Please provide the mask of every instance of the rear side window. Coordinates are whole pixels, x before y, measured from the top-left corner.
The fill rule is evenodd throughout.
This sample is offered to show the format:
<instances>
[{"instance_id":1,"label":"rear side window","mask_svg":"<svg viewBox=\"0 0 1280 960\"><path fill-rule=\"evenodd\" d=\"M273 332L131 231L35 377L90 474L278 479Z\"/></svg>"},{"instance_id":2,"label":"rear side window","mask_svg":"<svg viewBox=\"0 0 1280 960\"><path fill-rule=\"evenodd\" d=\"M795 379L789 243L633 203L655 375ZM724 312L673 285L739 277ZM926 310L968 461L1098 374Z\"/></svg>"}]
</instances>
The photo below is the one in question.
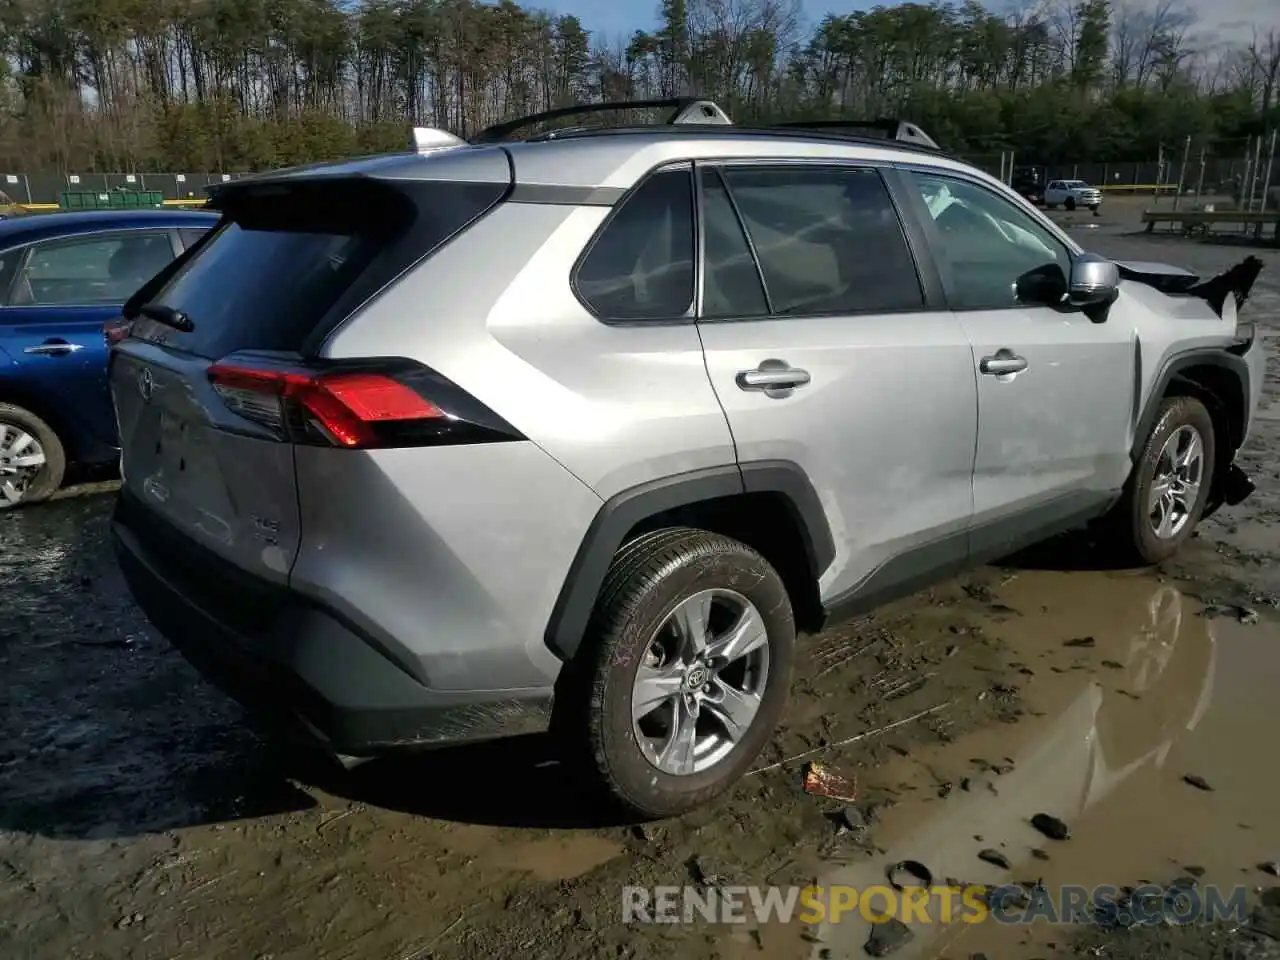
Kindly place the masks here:
<instances>
[{"instance_id":1,"label":"rear side window","mask_svg":"<svg viewBox=\"0 0 1280 960\"><path fill-rule=\"evenodd\" d=\"M827 166L787 166L771 167L727 167L723 174L758 259L773 315L823 315L897 311L923 308L923 292L903 228L884 182L876 170Z\"/></svg>"},{"instance_id":2,"label":"rear side window","mask_svg":"<svg viewBox=\"0 0 1280 960\"><path fill-rule=\"evenodd\" d=\"M208 232L208 228L182 228L178 232L184 249L193 246L203 236Z\"/></svg>"},{"instance_id":3,"label":"rear side window","mask_svg":"<svg viewBox=\"0 0 1280 960\"><path fill-rule=\"evenodd\" d=\"M694 227L692 170L688 168L658 172L648 178L617 210L588 249L574 273L574 286L580 298L600 319L626 321L681 319L687 314L694 297Z\"/></svg>"},{"instance_id":4,"label":"rear side window","mask_svg":"<svg viewBox=\"0 0 1280 960\"><path fill-rule=\"evenodd\" d=\"M312 336L327 333L361 302L422 256L427 255L487 211L505 193L505 184L412 181L395 187L373 181L305 182L228 195L222 221L215 234L148 302L178 309L191 318L195 330L185 334L157 324L135 333L211 359L242 349L300 352Z\"/></svg>"},{"instance_id":5,"label":"rear side window","mask_svg":"<svg viewBox=\"0 0 1280 960\"><path fill-rule=\"evenodd\" d=\"M706 167L701 170L704 238L704 284L701 316L705 318L762 317L770 312L757 264L721 175L715 168Z\"/></svg>"},{"instance_id":6,"label":"rear side window","mask_svg":"<svg viewBox=\"0 0 1280 960\"><path fill-rule=\"evenodd\" d=\"M24 247L0 253L0 306L7 305L9 301L9 295L13 279L16 273L18 264L25 251Z\"/></svg>"},{"instance_id":7,"label":"rear side window","mask_svg":"<svg viewBox=\"0 0 1280 960\"><path fill-rule=\"evenodd\" d=\"M25 263L20 269L10 299L12 305L63 306L122 303L173 259L173 248L167 231L137 231L52 240L33 245Z\"/></svg>"}]
</instances>

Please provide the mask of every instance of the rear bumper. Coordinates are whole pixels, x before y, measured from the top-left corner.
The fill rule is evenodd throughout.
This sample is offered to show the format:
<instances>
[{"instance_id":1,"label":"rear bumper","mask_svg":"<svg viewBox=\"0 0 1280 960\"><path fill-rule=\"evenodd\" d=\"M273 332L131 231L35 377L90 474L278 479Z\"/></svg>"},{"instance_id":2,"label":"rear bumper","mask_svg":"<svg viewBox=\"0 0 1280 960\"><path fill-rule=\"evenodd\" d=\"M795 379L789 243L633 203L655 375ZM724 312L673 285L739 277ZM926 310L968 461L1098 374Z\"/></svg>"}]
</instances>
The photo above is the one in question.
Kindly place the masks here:
<instances>
[{"instance_id":1,"label":"rear bumper","mask_svg":"<svg viewBox=\"0 0 1280 960\"><path fill-rule=\"evenodd\" d=\"M123 493L113 520L113 538L118 561L133 596L153 624L204 677L247 708L269 716L297 722L333 753L364 758L399 748L473 740L546 730L550 718L551 691L439 691L428 689L386 657L340 617L285 590L265 585L183 537L174 531Z\"/></svg>"}]
</instances>

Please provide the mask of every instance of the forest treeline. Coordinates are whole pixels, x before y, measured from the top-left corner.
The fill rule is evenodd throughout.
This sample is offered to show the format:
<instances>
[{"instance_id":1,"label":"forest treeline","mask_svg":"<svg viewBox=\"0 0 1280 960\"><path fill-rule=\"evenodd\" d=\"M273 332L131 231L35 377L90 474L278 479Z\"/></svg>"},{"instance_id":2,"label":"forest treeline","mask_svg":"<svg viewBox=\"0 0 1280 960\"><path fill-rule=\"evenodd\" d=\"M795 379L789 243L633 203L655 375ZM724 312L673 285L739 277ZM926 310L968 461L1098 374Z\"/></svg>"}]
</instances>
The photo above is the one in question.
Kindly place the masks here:
<instances>
[{"instance_id":1,"label":"forest treeline","mask_svg":"<svg viewBox=\"0 0 1280 960\"><path fill-rule=\"evenodd\" d=\"M554 15L515 3L468 0L0 0L0 170L63 171L248 170L406 147L411 123L468 133L506 118L582 101L696 94L714 98L738 121L898 115L919 123L949 149L974 154L1016 149L1020 158L1049 162L1148 159L1190 137L1209 148L1266 132L1280 121L1280 28L1230 47L1212 43L1176 0L1043 0L1001 10L977 3L907 3L803 23L798 0L661 0L657 30L620 37L591 36L576 17Z\"/></svg>"}]
</instances>

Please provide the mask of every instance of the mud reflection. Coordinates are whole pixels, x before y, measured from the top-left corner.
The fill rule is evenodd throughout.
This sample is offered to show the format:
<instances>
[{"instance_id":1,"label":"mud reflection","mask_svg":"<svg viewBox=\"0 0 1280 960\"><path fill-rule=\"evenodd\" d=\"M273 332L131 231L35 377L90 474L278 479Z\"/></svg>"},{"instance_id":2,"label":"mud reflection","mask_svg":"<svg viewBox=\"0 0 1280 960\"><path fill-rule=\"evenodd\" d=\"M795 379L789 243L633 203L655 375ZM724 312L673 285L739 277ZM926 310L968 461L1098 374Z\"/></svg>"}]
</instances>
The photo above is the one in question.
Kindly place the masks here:
<instances>
[{"instance_id":1,"label":"mud reflection","mask_svg":"<svg viewBox=\"0 0 1280 960\"><path fill-rule=\"evenodd\" d=\"M237 724L237 709L209 687L147 625L129 599L111 556L107 534L113 497L98 495L0 514L0 675L4 676L6 707L0 725L0 827L49 836L102 838L134 835L179 826L251 817L312 806L311 798L286 782L283 764Z\"/></svg>"},{"instance_id":2,"label":"mud reflection","mask_svg":"<svg viewBox=\"0 0 1280 960\"><path fill-rule=\"evenodd\" d=\"M995 885L1042 879L1046 884L1168 882L1180 872L1180 864L1207 865L1207 880L1234 885L1255 843L1280 840L1264 813L1279 777L1249 755L1248 731L1278 709L1249 679L1280 665L1280 644L1267 626L1248 628L1198 617L1196 605L1171 585L1124 575L1027 573L1001 591L1001 600L1027 615L989 628L1006 639L1034 676L1023 690L1036 718L1014 726L984 731L875 774L875 784L893 785L910 797L890 810L875 838L884 855L834 870L823 882L864 888L884 884L887 865L906 858L925 862L936 879ZM946 948L961 956L987 948L992 956L1005 956L1032 933L1026 928L940 924L935 908L932 925L912 924L913 938L893 956L929 957ZM819 951L860 953L871 928L861 917L848 912L838 924L822 929ZM1028 821L1041 811L1068 822L1075 835L1065 843L1047 840ZM1189 789L1180 779L1192 768L1219 785L1212 794ZM997 848L1011 863L1007 871L978 859L979 849ZM943 778L967 785L939 800L935 784ZM1224 655L1233 666L1230 686L1216 693ZM1231 777L1245 791L1225 791ZM1252 835L1237 824L1249 819Z\"/></svg>"}]
</instances>

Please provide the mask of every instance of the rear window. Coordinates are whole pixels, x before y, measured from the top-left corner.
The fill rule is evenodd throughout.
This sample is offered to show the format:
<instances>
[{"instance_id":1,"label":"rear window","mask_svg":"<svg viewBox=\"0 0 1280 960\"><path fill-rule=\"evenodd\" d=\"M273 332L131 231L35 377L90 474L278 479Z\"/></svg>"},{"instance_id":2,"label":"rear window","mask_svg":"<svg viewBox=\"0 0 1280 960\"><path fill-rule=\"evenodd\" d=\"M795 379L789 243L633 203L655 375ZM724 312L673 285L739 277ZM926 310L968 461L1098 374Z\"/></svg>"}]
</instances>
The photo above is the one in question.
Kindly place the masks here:
<instances>
[{"instance_id":1,"label":"rear window","mask_svg":"<svg viewBox=\"0 0 1280 960\"><path fill-rule=\"evenodd\" d=\"M194 331L187 333L140 321L139 335L162 338L165 344L202 356L219 357L238 350L302 351L309 338L329 332L357 306L419 258L431 252L487 211L505 193L505 184L438 182L405 183L394 187L373 181L349 183L306 183L229 195L215 236L184 265L149 302L178 309L192 319Z\"/></svg>"}]
</instances>

